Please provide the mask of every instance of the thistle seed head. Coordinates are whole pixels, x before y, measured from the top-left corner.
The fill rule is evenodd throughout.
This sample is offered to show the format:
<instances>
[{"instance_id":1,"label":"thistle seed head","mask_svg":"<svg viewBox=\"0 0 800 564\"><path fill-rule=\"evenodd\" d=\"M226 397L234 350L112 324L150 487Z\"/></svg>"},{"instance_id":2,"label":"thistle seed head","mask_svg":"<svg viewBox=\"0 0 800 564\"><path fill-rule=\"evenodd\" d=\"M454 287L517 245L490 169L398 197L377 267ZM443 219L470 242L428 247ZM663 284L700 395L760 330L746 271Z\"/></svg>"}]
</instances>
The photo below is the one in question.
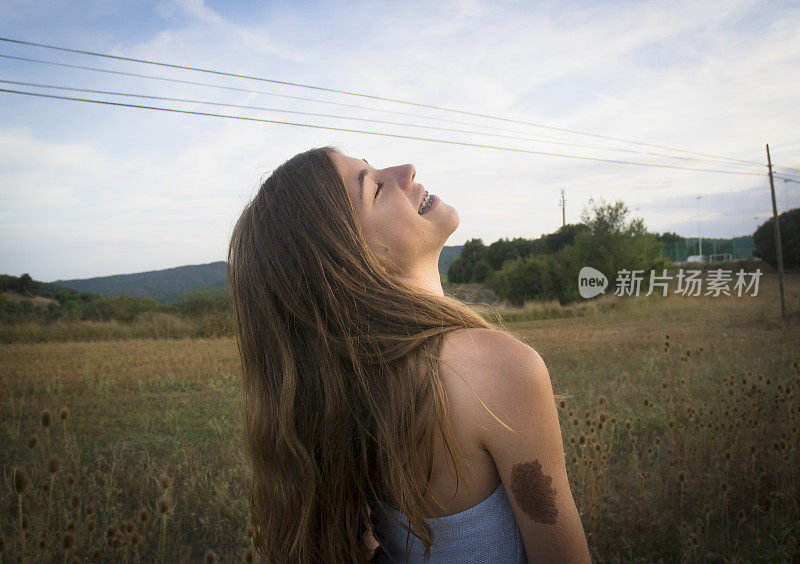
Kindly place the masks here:
<instances>
[{"instance_id":1,"label":"thistle seed head","mask_svg":"<svg viewBox=\"0 0 800 564\"><path fill-rule=\"evenodd\" d=\"M19 495L23 494L27 489L30 483L28 477L26 473L23 469L19 467L15 467L13 475L14 484L15 492Z\"/></svg>"},{"instance_id":2,"label":"thistle seed head","mask_svg":"<svg viewBox=\"0 0 800 564\"><path fill-rule=\"evenodd\" d=\"M160 483L161 487L165 490L168 489L171 483L171 479L165 474L162 474L160 478Z\"/></svg>"},{"instance_id":3,"label":"thistle seed head","mask_svg":"<svg viewBox=\"0 0 800 564\"><path fill-rule=\"evenodd\" d=\"M71 550L75 545L75 535L71 532L67 532L63 538L62 542L64 550Z\"/></svg>"},{"instance_id":4,"label":"thistle seed head","mask_svg":"<svg viewBox=\"0 0 800 564\"><path fill-rule=\"evenodd\" d=\"M52 416L50 411L46 409L42 411L41 418L41 423L43 427L48 428L50 427L52 420Z\"/></svg>"},{"instance_id":5,"label":"thistle seed head","mask_svg":"<svg viewBox=\"0 0 800 564\"><path fill-rule=\"evenodd\" d=\"M31 450L35 449L38 444L38 436L34 434L29 439L27 445L28 449Z\"/></svg>"},{"instance_id":6,"label":"thistle seed head","mask_svg":"<svg viewBox=\"0 0 800 564\"><path fill-rule=\"evenodd\" d=\"M51 474L55 474L59 472L60 468L60 463L59 459L57 455L51 455L48 461L48 469Z\"/></svg>"},{"instance_id":7,"label":"thistle seed head","mask_svg":"<svg viewBox=\"0 0 800 564\"><path fill-rule=\"evenodd\" d=\"M210 549L206 550L205 559L206 564L214 564L217 560L216 554Z\"/></svg>"},{"instance_id":8,"label":"thistle seed head","mask_svg":"<svg viewBox=\"0 0 800 564\"><path fill-rule=\"evenodd\" d=\"M166 493L160 497L158 504L160 510L162 514L169 514L172 509L172 499Z\"/></svg>"},{"instance_id":9,"label":"thistle seed head","mask_svg":"<svg viewBox=\"0 0 800 564\"><path fill-rule=\"evenodd\" d=\"M65 421L69 418L69 410L67 407L63 407L60 411L60 418Z\"/></svg>"}]
</instances>

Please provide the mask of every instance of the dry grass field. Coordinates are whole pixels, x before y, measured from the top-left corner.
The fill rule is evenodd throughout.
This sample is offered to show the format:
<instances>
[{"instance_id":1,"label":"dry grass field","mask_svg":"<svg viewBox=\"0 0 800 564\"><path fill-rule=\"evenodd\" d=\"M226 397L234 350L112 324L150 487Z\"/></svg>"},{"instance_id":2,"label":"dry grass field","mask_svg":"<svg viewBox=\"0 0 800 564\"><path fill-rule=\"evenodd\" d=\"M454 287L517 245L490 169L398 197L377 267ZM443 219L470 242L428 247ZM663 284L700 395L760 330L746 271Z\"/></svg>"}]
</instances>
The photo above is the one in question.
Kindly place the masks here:
<instances>
[{"instance_id":1,"label":"dry grass field","mask_svg":"<svg viewBox=\"0 0 800 564\"><path fill-rule=\"evenodd\" d=\"M606 297L564 309L556 304L531 305L520 311L506 313L509 327L540 352L548 365L555 390L574 396L559 406L569 476L595 561L683 561L789 560L798 558L800 533L800 275L787 276L788 324L780 318L776 275L763 277L757 297ZM75 341L63 338L70 328L62 326L53 341L0 343L0 512L1 558L12 562L26 551L30 560L177 561L247 561L252 555L248 531L248 472L243 462L240 431L239 364L235 342L231 337L203 338L130 338L133 333L74 328Z\"/></svg>"}]
</instances>

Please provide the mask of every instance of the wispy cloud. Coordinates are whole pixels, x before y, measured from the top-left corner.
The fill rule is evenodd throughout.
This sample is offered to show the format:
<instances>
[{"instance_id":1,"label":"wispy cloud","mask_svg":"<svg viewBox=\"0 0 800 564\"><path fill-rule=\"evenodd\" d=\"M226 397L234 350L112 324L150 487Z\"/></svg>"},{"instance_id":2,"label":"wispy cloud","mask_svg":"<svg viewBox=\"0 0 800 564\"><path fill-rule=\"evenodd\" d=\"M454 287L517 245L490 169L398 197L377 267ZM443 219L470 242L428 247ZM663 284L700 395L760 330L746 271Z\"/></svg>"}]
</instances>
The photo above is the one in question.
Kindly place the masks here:
<instances>
[{"instance_id":1,"label":"wispy cloud","mask_svg":"<svg viewBox=\"0 0 800 564\"><path fill-rule=\"evenodd\" d=\"M2 35L416 101L564 128L764 162L764 143L770 143L775 163L800 168L800 105L799 4L745 1L719 3L677 2L544 3L456 1L443 2L211 3L198 0L174 0L145 8L138 2L88 2L81 17L66 3L13 3L0 27ZM534 237L561 226L560 188L567 189L567 222L576 222L590 196L624 200L654 230L695 235L696 196L702 194L702 224L710 237L752 233L756 215L769 213L767 178L627 166L351 134L15 97L6 93L0 106L0 212L2 219L2 271L45 279L83 277L223 260L231 226L262 175L296 153L312 146L333 144L380 167L413 161L418 170L417 180L457 208L462 222L448 243L461 244L469 238ZM1 74L15 79L58 83L467 128L492 126L539 136L658 152L654 149L528 126L308 90L1 45L4 52L351 103L467 122L470 126L248 94L0 60ZM623 160L646 160L645 156L556 145L297 116L288 120ZM800 206L799 185L778 183L779 208ZM286 115L196 105L197 110L286 119ZM662 159L676 165L718 168L708 163Z\"/></svg>"}]
</instances>

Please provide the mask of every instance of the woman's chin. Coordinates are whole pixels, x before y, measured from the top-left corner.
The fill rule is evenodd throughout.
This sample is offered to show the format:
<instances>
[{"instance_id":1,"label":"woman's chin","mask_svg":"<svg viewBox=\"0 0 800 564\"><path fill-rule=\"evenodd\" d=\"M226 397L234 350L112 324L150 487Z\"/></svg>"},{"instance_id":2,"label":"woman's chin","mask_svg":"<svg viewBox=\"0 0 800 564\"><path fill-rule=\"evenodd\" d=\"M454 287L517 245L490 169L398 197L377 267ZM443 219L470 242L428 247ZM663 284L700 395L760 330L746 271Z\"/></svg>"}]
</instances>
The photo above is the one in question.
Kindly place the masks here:
<instances>
[{"instance_id":1,"label":"woman's chin","mask_svg":"<svg viewBox=\"0 0 800 564\"><path fill-rule=\"evenodd\" d=\"M452 227L450 233L456 230L460 224L460 217L458 213L457 209L451 206L446 206L449 212L450 222L449 222ZM442 206L443 209L440 211L444 211L445 206Z\"/></svg>"}]
</instances>

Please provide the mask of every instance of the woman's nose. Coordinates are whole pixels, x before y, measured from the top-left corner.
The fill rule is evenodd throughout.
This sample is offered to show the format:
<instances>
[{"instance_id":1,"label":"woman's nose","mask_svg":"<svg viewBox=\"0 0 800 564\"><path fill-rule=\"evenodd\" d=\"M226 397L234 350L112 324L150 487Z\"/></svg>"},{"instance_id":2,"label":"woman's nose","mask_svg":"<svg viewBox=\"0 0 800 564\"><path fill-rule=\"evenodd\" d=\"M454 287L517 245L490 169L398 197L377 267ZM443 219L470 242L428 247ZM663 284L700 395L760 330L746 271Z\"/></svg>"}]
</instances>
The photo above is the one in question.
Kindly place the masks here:
<instances>
[{"instance_id":1,"label":"woman's nose","mask_svg":"<svg viewBox=\"0 0 800 564\"><path fill-rule=\"evenodd\" d=\"M413 181L415 177L416 173L415 167L411 164L407 164L402 166L402 170L401 183L403 187L408 188L413 186Z\"/></svg>"}]
</instances>

